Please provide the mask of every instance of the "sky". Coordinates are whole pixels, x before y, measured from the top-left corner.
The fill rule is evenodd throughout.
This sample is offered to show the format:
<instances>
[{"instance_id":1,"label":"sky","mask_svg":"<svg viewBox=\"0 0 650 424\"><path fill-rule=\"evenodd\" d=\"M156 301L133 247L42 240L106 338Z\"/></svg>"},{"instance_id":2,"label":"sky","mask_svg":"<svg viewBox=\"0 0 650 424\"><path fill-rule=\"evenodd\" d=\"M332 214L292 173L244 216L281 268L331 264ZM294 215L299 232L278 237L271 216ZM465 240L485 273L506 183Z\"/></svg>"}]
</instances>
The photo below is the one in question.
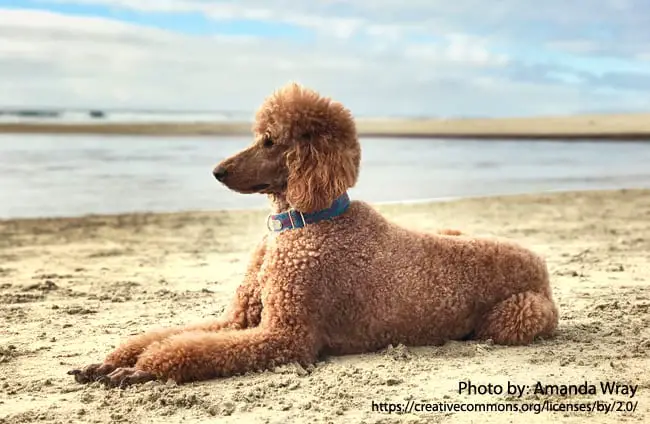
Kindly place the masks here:
<instances>
[{"instance_id":1,"label":"sky","mask_svg":"<svg viewBox=\"0 0 650 424\"><path fill-rule=\"evenodd\" d=\"M116 108L191 111L240 111L253 113L267 95L293 80L344 103L357 116L434 116L441 117L557 115L583 113L650 111L650 0L439 0L251 0L215 1L203 0L0 0L0 107Z\"/></svg>"}]
</instances>

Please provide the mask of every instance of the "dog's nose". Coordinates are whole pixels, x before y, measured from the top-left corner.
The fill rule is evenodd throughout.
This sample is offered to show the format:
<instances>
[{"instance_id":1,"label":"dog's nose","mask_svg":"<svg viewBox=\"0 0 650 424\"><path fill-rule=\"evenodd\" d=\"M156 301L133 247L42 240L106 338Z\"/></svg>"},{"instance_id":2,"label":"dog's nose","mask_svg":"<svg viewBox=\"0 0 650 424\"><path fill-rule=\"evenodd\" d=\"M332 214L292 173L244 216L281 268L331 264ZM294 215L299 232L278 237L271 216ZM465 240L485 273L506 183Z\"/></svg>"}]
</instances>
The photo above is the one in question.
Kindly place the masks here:
<instances>
[{"instance_id":1,"label":"dog's nose","mask_svg":"<svg viewBox=\"0 0 650 424\"><path fill-rule=\"evenodd\" d=\"M221 166L219 166L215 168L213 172L214 177L219 181L223 181L223 180L227 174L227 170L223 167Z\"/></svg>"}]
</instances>

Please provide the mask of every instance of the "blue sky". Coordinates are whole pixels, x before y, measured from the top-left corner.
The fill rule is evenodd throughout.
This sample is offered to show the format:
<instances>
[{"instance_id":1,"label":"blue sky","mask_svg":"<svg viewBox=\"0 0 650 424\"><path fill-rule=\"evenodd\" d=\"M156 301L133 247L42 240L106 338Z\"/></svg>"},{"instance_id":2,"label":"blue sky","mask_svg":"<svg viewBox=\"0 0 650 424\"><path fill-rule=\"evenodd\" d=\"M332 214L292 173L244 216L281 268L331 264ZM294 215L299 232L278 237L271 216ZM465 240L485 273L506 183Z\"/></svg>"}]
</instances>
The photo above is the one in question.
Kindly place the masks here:
<instances>
[{"instance_id":1,"label":"blue sky","mask_svg":"<svg viewBox=\"0 0 650 424\"><path fill-rule=\"evenodd\" d=\"M183 0L0 0L0 88L4 94L0 106L122 107L127 108L213 110L254 110L265 95L290 80L299 81L348 104L357 115L482 116L550 115L606 111L648 111L650 107L650 3L644 0L549 0L544 3L521 0L503 0L488 6L480 0L385 0L348 2L337 0L247 0L231 1Z\"/></svg>"},{"instance_id":2,"label":"blue sky","mask_svg":"<svg viewBox=\"0 0 650 424\"><path fill-rule=\"evenodd\" d=\"M151 11L146 12L142 10L111 6L107 2L87 3L38 1L20 0L0 0L0 6L16 10L47 10L76 17L93 16L106 18L152 28L157 28L186 34L197 35L224 34L231 35L250 35L262 37L287 37L296 39L308 36L309 32L299 27L278 22L267 22L248 19L236 19L224 21L211 20L199 12L174 13Z\"/></svg>"}]
</instances>

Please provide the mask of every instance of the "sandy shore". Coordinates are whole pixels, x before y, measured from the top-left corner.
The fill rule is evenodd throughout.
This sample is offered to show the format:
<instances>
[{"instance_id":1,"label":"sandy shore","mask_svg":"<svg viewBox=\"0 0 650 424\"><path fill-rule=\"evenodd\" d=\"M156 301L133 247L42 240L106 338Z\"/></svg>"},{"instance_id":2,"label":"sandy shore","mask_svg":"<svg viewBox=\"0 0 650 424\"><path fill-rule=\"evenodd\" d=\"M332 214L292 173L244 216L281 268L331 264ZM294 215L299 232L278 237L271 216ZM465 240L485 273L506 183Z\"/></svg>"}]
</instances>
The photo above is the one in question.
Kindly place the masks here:
<instances>
[{"instance_id":1,"label":"sandy shore","mask_svg":"<svg viewBox=\"0 0 650 424\"><path fill-rule=\"evenodd\" d=\"M387 216L415 229L459 228L474 234L513 238L546 256L552 274L554 293L562 311L558 337L525 347L504 347L472 342L453 342L441 347L395 348L372 354L327 359L309 370L288 366L269 372L182 386L153 383L124 390L78 385L65 373L70 368L97 361L126 336L152 327L193 322L220 313L240 280L251 248L264 230L264 214L256 211L98 216L80 218L0 221L0 423L89 423L110 422L133 423L375 423L468 423L473 422L586 423L650 422L650 191L589 192L476 199L434 204L386 205L379 207ZM549 401L556 405L619 401L623 407L636 407L635 412L571 412L513 413L425 412L400 415L372 411L372 402L405 402L410 401L438 404L496 403L521 405ZM469 395L456 393L460 382L470 380L475 384L526 385L531 389L520 398L512 395ZM594 384L599 393L583 395L533 394L532 388L538 381L544 384ZM600 384L608 381L639 385L635 395L602 395Z\"/></svg>"},{"instance_id":2,"label":"sandy shore","mask_svg":"<svg viewBox=\"0 0 650 424\"><path fill-rule=\"evenodd\" d=\"M426 137L504 139L512 138L581 139L611 139L650 140L650 114L625 114L623 115L594 115L555 117L491 119L358 119L357 124L359 135L369 137ZM249 135L251 124L247 122L181 123L97 123L0 123L0 133L56 133L79 134L110 134L165 135Z\"/></svg>"}]
</instances>

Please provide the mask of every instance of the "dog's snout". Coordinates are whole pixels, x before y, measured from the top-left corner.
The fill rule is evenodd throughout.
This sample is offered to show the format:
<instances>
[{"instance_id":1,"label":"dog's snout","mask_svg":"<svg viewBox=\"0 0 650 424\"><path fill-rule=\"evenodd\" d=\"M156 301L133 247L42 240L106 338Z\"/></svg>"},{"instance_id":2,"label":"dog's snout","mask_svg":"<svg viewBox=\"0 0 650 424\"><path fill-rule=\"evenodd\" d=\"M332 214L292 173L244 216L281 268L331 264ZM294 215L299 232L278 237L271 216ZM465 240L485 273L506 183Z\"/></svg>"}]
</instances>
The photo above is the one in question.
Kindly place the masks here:
<instances>
[{"instance_id":1,"label":"dog's snout","mask_svg":"<svg viewBox=\"0 0 650 424\"><path fill-rule=\"evenodd\" d=\"M227 174L227 170L222 166L218 166L213 170L213 174L216 179L221 182L225 177Z\"/></svg>"}]
</instances>

